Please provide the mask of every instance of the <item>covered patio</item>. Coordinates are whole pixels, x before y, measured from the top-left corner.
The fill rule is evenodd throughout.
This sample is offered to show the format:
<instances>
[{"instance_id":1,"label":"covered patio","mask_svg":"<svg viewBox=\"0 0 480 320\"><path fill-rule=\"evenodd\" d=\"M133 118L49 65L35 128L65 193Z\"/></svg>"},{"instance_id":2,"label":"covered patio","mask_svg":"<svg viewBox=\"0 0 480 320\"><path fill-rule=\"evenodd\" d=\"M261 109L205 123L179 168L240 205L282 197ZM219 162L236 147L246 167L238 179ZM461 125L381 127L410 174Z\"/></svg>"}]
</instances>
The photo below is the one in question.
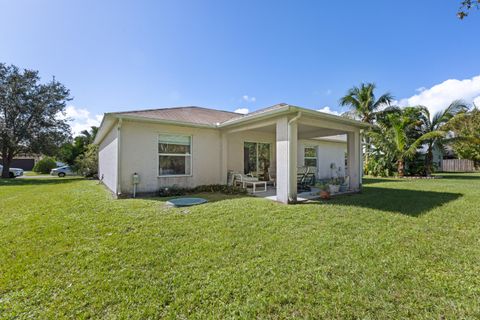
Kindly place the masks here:
<instances>
[{"instance_id":1,"label":"covered patio","mask_svg":"<svg viewBox=\"0 0 480 320\"><path fill-rule=\"evenodd\" d=\"M356 121L311 110L289 106L285 107L279 106L277 110L264 111L264 117L260 114L254 113L240 120L228 122L228 127L222 131L222 174L228 179L228 172L239 172L247 174L254 171L259 181L267 181L271 184L265 192L260 192L256 189L255 195L264 197L284 203L294 203L301 200L318 195L319 189L314 187L309 191L302 190L298 191L297 178L298 169L308 162L305 155L305 163L299 163L299 144L313 144L319 141L329 140L333 137L342 137L345 150L345 164L338 164L338 170L331 177L335 174L349 178L348 192L360 191L362 170L360 132L367 126ZM317 150L317 157L323 157L327 159L331 150L320 145ZM256 153L256 158L248 156ZM314 174L319 176L319 171ZM325 179L320 176L316 178Z\"/></svg>"}]
</instances>

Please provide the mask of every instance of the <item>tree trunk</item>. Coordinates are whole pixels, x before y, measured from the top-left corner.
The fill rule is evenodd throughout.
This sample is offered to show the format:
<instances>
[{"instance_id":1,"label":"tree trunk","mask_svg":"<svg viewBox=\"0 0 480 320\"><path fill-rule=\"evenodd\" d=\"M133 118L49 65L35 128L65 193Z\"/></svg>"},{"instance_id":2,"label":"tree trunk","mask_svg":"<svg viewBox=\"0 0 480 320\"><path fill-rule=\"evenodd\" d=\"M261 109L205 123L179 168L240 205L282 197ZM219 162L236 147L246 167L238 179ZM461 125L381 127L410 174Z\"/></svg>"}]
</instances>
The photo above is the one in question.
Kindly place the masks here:
<instances>
[{"instance_id":1,"label":"tree trunk","mask_svg":"<svg viewBox=\"0 0 480 320\"><path fill-rule=\"evenodd\" d=\"M399 159L397 162L398 169L397 167L398 175L400 177L404 177L405 175L405 164L403 160L404 159Z\"/></svg>"},{"instance_id":2,"label":"tree trunk","mask_svg":"<svg viewBox=\"0 0 480 320\"><path fill-rule=\"evenodd\" d=\"M1 175L2 178L10 178L10 168L11 162L13 158L10 154L5 148L3 151L2 149L2 163L3 167Z\"/></svg>"},{"instance_id":3,"label":"tree trunk","mask_svg":"<svg viewBox=\"0 0 480 320\"><path fill-rule=\"evenodd\" d=\"M429 142L427 152L425 156L425 170L426 176L430 176L433 170L432 166L433 156L433 145L430 143Z\"/></svg>"}]
</instances>

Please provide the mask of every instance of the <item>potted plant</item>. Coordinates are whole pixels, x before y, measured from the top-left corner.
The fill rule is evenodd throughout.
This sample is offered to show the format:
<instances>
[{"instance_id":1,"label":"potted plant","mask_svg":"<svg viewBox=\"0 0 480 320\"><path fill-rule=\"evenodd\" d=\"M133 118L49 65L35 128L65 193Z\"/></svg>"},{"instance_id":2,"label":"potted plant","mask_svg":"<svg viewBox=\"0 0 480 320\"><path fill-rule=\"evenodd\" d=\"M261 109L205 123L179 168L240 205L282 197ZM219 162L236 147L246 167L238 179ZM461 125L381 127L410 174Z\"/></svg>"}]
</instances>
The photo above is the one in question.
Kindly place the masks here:
<instances>
[{"instance_id":1,"label":"potted plant","mask_svg":"<svg viewBox=\"0 0 480 320\"><path fill-rule=\"evenodd\" d=\"M330 193L333 194L338 193L340 188L340 182L338 178L333 178L328 185Z\"/></svg>"},{"instance_id":2,"label":"potted plant","mask_svg":"<svg viewBox=\"0 0 480 320\"><path fill-rule=\"evenodd\" d=\"M321 184L320 186L319 184L320 194L320 198L325 199L330 199L330 193L329 186L326 184Z\"/></svg>"}]
</instances>

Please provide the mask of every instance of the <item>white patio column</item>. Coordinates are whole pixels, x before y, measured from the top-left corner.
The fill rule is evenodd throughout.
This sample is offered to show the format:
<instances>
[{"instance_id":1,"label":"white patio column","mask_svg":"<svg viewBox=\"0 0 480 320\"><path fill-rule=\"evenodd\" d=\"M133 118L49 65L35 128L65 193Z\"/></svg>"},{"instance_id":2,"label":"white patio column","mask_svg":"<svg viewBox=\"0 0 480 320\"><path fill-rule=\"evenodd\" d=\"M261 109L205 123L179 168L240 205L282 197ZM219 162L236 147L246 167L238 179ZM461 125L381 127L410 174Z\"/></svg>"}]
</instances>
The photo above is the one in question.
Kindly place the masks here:
<instances>
[{"instance_id":1,"label":"white patio column","mask_svg":"<svg viewBox=\"0 0 480 320\"><path fill-rule=\"evenodd\" d=\"M347 134L347 148L348 156L347 160L348 164L348 175L350 178L350 189L353 191L359 191L360 187L361 171L361 149L360 134L359 130L354 131L356 132L351 132Z\"/></svg>"},{"instance_id":2,"label":"white patio column","mask_svg":"<svg viewBox=\"0 0 480 320\"><path fill-rule=\"evenodd\" d=\"M221 184L228 184L228 135L226 132L222 132L221 135L221 157L220 162L221 160L220 171L221 169L220 176Z\"/></svg>"},{"instance_id":3,"label":"white patio column","mask_svg":"<svg viewBox=\"0 0 480 320\"><path fill-rule=\"evenodd\" d=\"M297 123L293 122L289 123L288 117L283 117L278 119L276 125L276 163L276 191L277 201L284 203L296 202L297 198L297 182L296 178L297 162Z\"/></svg>"}]
</instances>

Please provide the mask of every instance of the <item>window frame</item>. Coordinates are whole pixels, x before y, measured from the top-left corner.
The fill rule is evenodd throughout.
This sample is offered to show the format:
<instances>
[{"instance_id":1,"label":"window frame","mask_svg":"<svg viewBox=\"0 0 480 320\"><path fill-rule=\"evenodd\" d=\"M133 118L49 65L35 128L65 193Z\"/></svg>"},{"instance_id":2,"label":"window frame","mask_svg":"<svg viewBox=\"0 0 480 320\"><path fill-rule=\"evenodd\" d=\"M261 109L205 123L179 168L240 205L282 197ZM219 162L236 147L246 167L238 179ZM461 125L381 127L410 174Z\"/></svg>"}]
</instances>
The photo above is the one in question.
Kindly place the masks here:
<instances>
[{"instance_id":1,"label":"window frame","mask_svg":"<svg viewBox=\"0 0 480 320\"><path fill-rule=\"evenodd\" d=\"M259 144L264 144L269 145L269 158L268 160L271 167L273 160L273 151L274 153L273 146L273 142L269 142L264 140L256 140L258 141L250 140L244 140L243 143L243 148L245 145L245 143L252 143L256 144L256 166L255 164L257 176L258 175L259 161L258 148L259 150ZM245 163L243 163L243 170L241 171L245 172ZM242 156L242 160L244 159Z\"/></svg>"},{"instance_id":2,"label":"window frame","mask_svg":"<svg viewBox=\"0 0 480 320\"><path fill-rule=\"evenodd\" d=\"M156 146L157 150L157 178L186 177L193 177L193 152L194 154L193 145L193 135L189 134L160 132L157 135L157 142ZM190 174L176 174L160 175L160 156L184 156L185 158L190 157ZM172 136L176 135L177 136L189 137L190 141L190 154L165 153L160 153L158 149L159 149L160 137L163 135Z\"/></svg>"},{"instance_id":3,"label":"window frame","mask_svg":"<svg viewBox=\"0 0 480 320\"><path fill-rule=\"evenodd\" d=\"M303 152L303 164L305 167L313 167L318 168L318 146L306 145L304 145ZM310 149L314 149L315 151L315 157L308 157L304 154L306 154L306 150L307 148ZM315 159L315 166L307 166L306 164L306 160L309 159L307 160Z\"/></svg>"}]
</instances>

